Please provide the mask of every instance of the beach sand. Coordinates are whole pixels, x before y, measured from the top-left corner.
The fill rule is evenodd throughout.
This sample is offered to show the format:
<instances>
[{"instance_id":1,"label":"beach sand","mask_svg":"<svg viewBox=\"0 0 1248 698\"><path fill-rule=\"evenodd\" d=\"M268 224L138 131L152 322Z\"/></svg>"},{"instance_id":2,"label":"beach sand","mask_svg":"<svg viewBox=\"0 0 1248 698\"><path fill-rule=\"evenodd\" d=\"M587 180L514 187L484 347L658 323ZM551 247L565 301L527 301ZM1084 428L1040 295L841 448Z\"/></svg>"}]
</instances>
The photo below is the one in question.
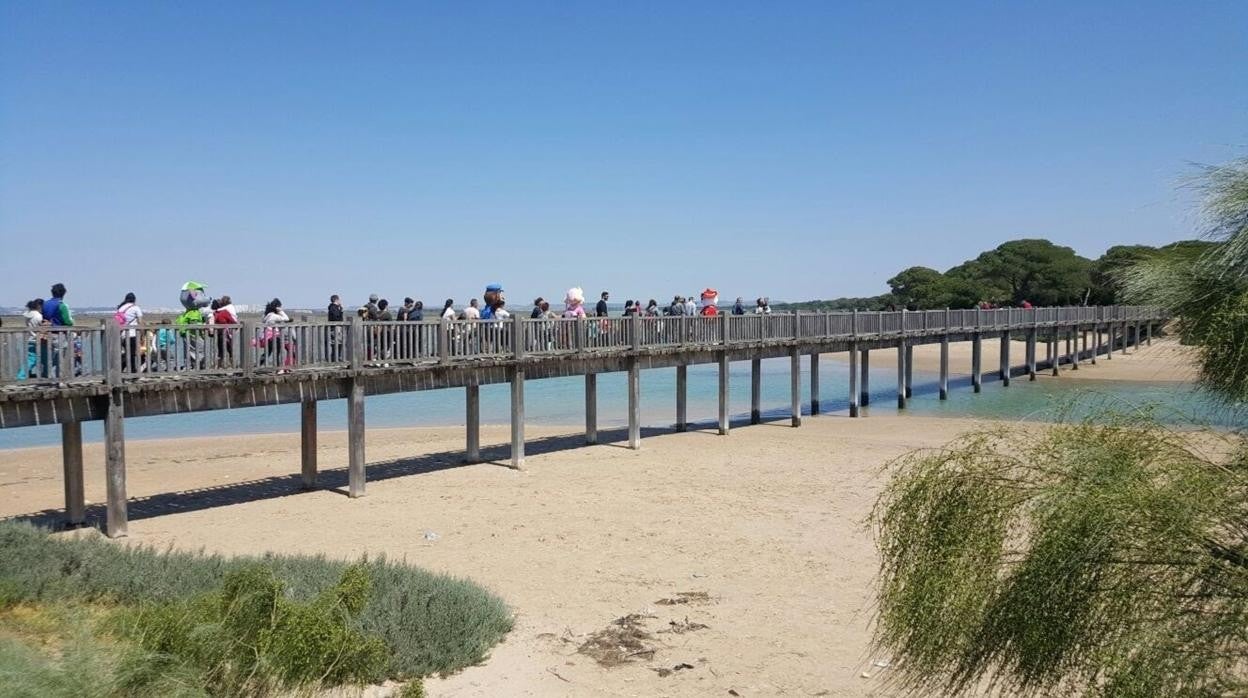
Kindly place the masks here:
<instances>
[{"instance_id":1,"label":"beach sand","mask_svg":"<svg viewBox=\"0 0 1248 698\"><path fill-rule=\"evenodd\" d=\"M807 419L799 430L780 422L734 429L726 438L707 431L646 436L639 452L620 447L625 435L611 431L609 444L581 448L578 429L530 428L527 470L517 471L492 463L461 467L462 430L441 428L369 430L369 494L359 501L344 497L346 444L343 433L322 433L319 452L325 489L300 493L298 434L131 442L127 447L132 518L126 543L249 555L268 551L348 558L378 554L475 580L501 595L516 613L516 627L484 664L427 684L431 696L661 696L888 695L887 673L869 647L876 554L865 521L884 482L879 470L889 460L915 448L940 446L979 421L890 415L853 420L829 414ZM62 503L59 449L0 450L0 518L53 509ZM576 651L587 635L630 613L642 613L656 652L609 669ZM1104 380L1098 373L1148 380L1171 378L1185 352L1155 341L1153 347L1063 376ZM103 458L99 444L85 446L87 498L98 503L103 497ZM505 459L506 428L483 427L489 457ZM661 605L681 592L705 592L707 600ZM679 633L686 621L708 627Z\"/></svg>"}]
</instances>

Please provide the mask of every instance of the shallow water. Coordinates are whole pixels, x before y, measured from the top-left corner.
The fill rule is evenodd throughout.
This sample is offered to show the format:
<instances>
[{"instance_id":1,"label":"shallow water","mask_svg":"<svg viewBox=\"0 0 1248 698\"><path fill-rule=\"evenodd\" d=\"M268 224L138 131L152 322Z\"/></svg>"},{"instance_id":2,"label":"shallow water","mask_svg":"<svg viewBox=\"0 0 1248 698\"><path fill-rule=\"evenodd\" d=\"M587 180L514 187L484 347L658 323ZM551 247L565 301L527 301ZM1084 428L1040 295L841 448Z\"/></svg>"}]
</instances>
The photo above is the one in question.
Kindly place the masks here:
<instances>
[{"instance_id":1,"label":"shallow water","mask_svg":"<svg viewBox=\"0 0 1248 698\"><path fill-rule=\"evenodd\" d=\"M1248 411L1242 406L1224 406L1189 384L1108 381L1086 382L1043 376L1034 382L1015 377L1008 389L986 374L982 393L973 395L968 376L951 379L949 400L939 401L936 375L916 372L908 413L927 416L995 418L1048 421L1060 416L1079 418L1117 412L1151 410L1161 421L1172 424L1204 423L1224 427L1248 426ZM293 432L299 430L298 404L127 419L126 436L131 439ZM464 392L456 389L368 397L366 405L367 425L374 427L454 426L464 424ZM525 388L526 418L533 424L571 426L584 424L583 378L569 377L528 381ZM675 420L675 369L641 371L641 413L644 426L670 426ZM714 422L717 412L717 367L709 364L688 367L688 417L692 423ZM765 419L788 418L789 360L783 358L763 361L762 399ZM600 374L598 381L598 412L600 429L626 425L626 373ZM844 414L848 408L848 364L826 359L820 365L821 413ZM896 413L896 372L890 365L871 369L871 404L864 414ZM56 425L0 430L0 449L59 444L60 430ZM730 411L735 421L749 417L750 363L737 362L730 365ZM509 422L509 390L505 384L481 387L481 419L489 425ZM346 430L346 400L322 401L317 419L322 430ZM102 422L84 424L84 440L102 440ZM808 362L802 361L803 412L809 413Z\"/></svg>"}]
</instances>

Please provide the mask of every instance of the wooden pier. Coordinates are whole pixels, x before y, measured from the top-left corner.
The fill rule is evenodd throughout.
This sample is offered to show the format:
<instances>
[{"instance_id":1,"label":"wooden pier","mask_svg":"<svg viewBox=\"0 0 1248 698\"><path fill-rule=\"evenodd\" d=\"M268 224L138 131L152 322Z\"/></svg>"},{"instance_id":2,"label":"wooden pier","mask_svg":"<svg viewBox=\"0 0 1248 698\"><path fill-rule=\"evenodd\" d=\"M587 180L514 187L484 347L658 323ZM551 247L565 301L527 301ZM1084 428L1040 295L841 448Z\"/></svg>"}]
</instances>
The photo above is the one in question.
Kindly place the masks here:
<instances>
[{"instance_id":1,"label":"wooden pier","mask_svg":"<svg viewBox=\"0 0 1248 698\"><path fill-rule=\"evenodd\" d=\"M109 318L100 327L44 328L33 335L25 329L0 328L0 428L61 424L67 525L85 523L81 422L104 420L107 497L105 534L125 536L127 525L124 420L155 415L297 403L301 405L302 485L311 489L317 482L317 404L323 400L346 399L348 407L348 493L355 498L366 492L365 411L366 395L454 388L465 389L466 461L480 461L480 385L509 383L511 395L511 466L524 467L525 381L564 376L585 376L585 443L597 443L597 374L619 371L628 374L628 446L641 448L640 370L675 368L677 431L687 430L687 365L718 365L718 432L729 434L729 363L751 361L751 423L761 420L761 359L790 358L791 425L801 426L800 356L810 356L811 414L819 414L819 354L849 352L849 416L858 417L867 404L870 351L896 350L898 408L905 408L912 393L912 355L916 345L941 345L939 398L948 399L949 343L972 341L972 387L981 390L983 365L982 338L1026 337L1023 365L1013 365L1009 341L1002 341L997 371L1004 386L1016 375L1034 379L1038 371L1071 368L1151 339L1153 327L1167 319L1161 309L1132 306L1011 309L560 319L511 318L506 321L348 322L298 322L268 327L247 322L232 326L118 326ZM123 354L132 338L147 349L139 372ZM1037 360L1039 344L1045 344L1046 359Z\"/></svg>"}]
</instances>

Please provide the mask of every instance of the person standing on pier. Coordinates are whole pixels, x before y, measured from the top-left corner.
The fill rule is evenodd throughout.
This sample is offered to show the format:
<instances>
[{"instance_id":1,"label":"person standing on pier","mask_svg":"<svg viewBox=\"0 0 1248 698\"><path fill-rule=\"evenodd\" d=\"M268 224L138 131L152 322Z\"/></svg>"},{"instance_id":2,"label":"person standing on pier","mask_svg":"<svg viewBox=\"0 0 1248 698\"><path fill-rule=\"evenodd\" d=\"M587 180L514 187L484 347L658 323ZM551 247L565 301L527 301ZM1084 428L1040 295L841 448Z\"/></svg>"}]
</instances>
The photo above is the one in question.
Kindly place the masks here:
<instances>
[{"instance_id":1,"label":"person standing on pier","mask_svg":"<svg viewBox=\"0 0 1248 698\"><path fill-rule=\"evenodd\" d=\"M115 311L115 320L120 326L131 328L123 331L122 344L122 363L123 369L131 373L137 373L140 367L138 333L133 327L139 324L143 314L141 308L137 305L136 296L133 292L128 292Z\"/></svg>"},{"instance_id":2,"label":"person standing on pier","mask_svg":"<svg viewBox=\"0 0 1248 698\"><path fill-rule=\"evenodd\" d=\"M698 315L698 306L694 299L695 295L692 294L685 298L684 307L684 314L690 316L694 316Z\"/></svg>"},{"instance_id":3,"label":"person standing on pier","mask_svg":"<svg viewBox=\"0 0 1248 698\"><path fill-rule=\"evenodd\" d=\"M396 313L395 319L398 321L412 321L411 315L415 307L415 301L410 297L406 297L403 304Z\"/></svg>"},{"instance_id":4,"label":"person standing on pier","mask_svg":"<svg viewBox=\"0 0 1248 698\"><path fill-rule=\"evenodd\" d=\"M279 352L283 346L283 333L279 325L290 322L290 318L284 311L280 299L274 298L266 306L263 318L264 329L263 340L265 351L265 362L269 365L277 365ZM290 358L289 353L286 358Z\"/></svg>"},{"instance_id":5,"label":"person standing on pier","mask_svg":"<svg viewBox=\"0 0 1248 698\"><path fill-rule=\"evenodd\" d=\"M233 344L234 330L227 327L214 330L216 334L217 352L217 368L225 368L233 366ZM228 326L238 324L239 320L236 307L232 304L232 300L229 295L223 295L215 302L216 306L212 318L212 324Z\"/></svg>"},{"instance_id":6,"label":"person standing on pier","mask_svg":"<svg viewBox=\"0 0 1248 698\"><path fill-rule=\"evenodd\" d=\"M29 331L27 343L27 355L24 369L17 376L19 380L37 377L40 360L40 345L47 341L40 328L46 323L41 312L44 303L42 299L35 299L27 302L23 317L26 327Z\"/></svg>"},{"instance_id":7,"label":"person standing on pier","mask_svg":"<svg viewBox=\"0 0 1248 698\"><path fill-rule=\"evenodd\" d=\"M327 354L331 362L338 362L343 360L343 340L342 329L338 327L330 327L327 336ZM333 293L330 297L327 309L327 318L329 322L344 322L344 310L339 295Z\"/></svg>"},{"instance_id":8,"label":"person standing on pier","mask_svg":"<svg viewBox=\"0 0 1248 698\"><path fill-rule=\"evenodd\" d=\"M739 296L736 300L732 310L732 315L745 315L745 310L743 306L743 298Z\"/></svg>"},{"instance_id":9,"label":"person standing on pier","mask_svg":"<svg viewBox=\"0 0 1248 698\"><path fill-rule=\"evenodd\" d=\"M440 316L442 320L456 320L457 314L454 308L454 300L449 298L445 301L443 310Z\"/></svg>"},{"instance_id":10,"label":"person standing on pier","mask_svg":"<svg viewBox=\"0 0 1248 698\"><path fill-rule=\"evenodd\" d=\"M595 315L598 317L608 317L608 304L609 294L607 291L603 291L598 302L597 301Z\"/></svg>"}]
</instances>

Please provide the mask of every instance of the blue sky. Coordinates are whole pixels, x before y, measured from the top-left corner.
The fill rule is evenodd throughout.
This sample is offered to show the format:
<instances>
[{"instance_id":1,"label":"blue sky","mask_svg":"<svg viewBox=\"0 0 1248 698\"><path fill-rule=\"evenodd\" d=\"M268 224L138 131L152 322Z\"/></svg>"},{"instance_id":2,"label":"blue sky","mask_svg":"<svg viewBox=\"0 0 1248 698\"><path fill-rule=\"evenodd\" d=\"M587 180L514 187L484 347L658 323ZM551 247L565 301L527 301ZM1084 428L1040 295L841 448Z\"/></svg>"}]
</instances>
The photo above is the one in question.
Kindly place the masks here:
<instances>
[{"instance_id":1,"label":"blue sky","mask_svg":"<svg viewBox=\"0 0 1248 698\"><path fill-rule=\"evenodd\" d=\"M191 277L247 303L281 295L288 306L318 306L333 291L355 304L373 290L391 298L466 299L492 280L505 283L512 306L525 307L534 295L560 297L568 285L611 289L616 297L660 298L713 286L725 294L794 299L880 293L891 274L915 263L944 269L1012 237L1047 237L1092 257L1119 243L1162 243L1193 235L1192 196L1179 188L1194 162L1222 162L1248 153L1248 2L999 3L490 3L9 3L0 5L0 305L15 305L63 280L77 305L116 303L130 289L148 306L175 305L180 284Z\"/></svg>"}]
</instances>

